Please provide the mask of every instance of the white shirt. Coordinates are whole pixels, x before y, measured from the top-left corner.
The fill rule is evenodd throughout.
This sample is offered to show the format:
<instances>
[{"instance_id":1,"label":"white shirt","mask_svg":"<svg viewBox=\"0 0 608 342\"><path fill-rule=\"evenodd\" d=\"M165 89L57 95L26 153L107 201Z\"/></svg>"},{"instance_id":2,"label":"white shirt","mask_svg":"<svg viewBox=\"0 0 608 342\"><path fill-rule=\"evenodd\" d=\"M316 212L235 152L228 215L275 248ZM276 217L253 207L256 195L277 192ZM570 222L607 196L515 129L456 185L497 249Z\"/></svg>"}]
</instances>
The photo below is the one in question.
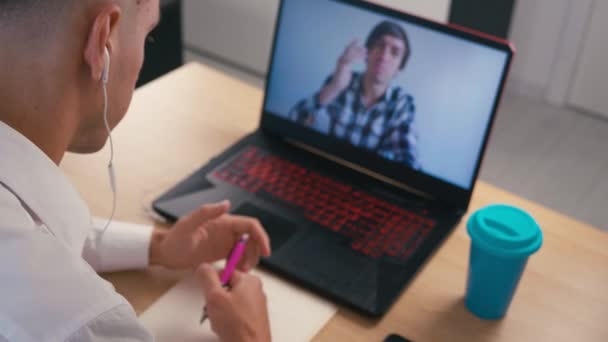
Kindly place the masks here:
<instances>
[{"instance_id":1,"label":"white shirt","mask_svg":"<svg viewBox=\"0 0 608 342\"><path fill-rule=\"evenodd\" d=\"M42 151L22 135L0 121L0 341L38 342L47 341L152 341L152 337L139 322L131 305L95 272L147 267L148 263L148 251L152 227L113 222L102 237L101 231L106 222L93 220L86 205L64 174Z\"/></svg>"}]
</instances>

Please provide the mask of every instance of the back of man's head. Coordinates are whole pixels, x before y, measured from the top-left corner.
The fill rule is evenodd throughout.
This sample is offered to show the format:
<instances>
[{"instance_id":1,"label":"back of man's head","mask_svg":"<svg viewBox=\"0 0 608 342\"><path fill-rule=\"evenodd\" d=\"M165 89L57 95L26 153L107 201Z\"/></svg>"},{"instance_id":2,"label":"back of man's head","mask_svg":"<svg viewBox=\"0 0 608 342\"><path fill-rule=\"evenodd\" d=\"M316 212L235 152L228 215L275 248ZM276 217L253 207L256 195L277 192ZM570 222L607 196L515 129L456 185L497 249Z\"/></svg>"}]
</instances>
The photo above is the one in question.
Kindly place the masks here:
<instances>
[{"instance_id":1,"label":"back of man's head","mask_svg":"<svg viewBox=\"0 0 608 342\"><path fill-rule=\"evenodd\" d=\"M158 21L159 13L159 0L0 0L0 120L17 130L40 147L54 161L58 164L66 150L82 153L96 152L103 147L108 136L106 125L112 128L122 119L129 105L143 61L145 39ZM106 105L102 89L106 92L108 101ZM102 82L103 75L107 75L109 82ZM108 54L112 63L106 59Z\"/></svg>"},{"instance_id":2,"label":"back of man's head","mask_svg":"<svg viewBox=\"0 0 608 342\"><path fill-rule=\"evenodd\" d=\"M8 23L15 22L26 17L27 14L41 13L41 12L59 8L72 0L0 0L0 18L3 23Z\"/></svg>"},{"instance_id":3,"label":"back of man's head","mask_svg":"<svg viewBox=\"0 0 608 342\"><path fill-rule=\"evenodd\" d=\"M0 13L9 12L19 9L21 9L26 8L31 6L35 3L44 2L44 0L0 0Z\"/></svg>"},{"instance_id":4,"label":"back of man's head","mask_svg":"<svg viewBox=\"0 0 608 342\"><path fill-rule=\"evenodd\" d=\"M44 36L48 37L51 33L57 32L57 28L65 21L60 15L70 15L72 8L67 7L79 1L84 2L87 0L0 0L0 30L12 37L17 33L26 34L28 38ZM22 39L25 37L18 37Z\"/></svg>"}]
</instances>

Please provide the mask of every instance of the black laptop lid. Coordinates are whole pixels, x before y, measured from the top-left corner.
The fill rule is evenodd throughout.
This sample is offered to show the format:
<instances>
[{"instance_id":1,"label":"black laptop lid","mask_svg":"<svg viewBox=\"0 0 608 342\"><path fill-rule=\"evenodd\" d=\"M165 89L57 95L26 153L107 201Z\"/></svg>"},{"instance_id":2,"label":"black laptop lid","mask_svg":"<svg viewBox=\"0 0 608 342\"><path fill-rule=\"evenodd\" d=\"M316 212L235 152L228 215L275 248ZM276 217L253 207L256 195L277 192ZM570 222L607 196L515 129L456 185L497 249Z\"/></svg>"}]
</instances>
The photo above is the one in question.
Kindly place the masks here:
<instances>
[{"instance_id":1,"label":"black laptop lid","mask_svg":"<svg viewBox=\"0 0 608 342\"><path fill-rule=\"evenodd\" d=\"M363 1L304 0L283 0L280 7L270 64L261 126L265 131L321 150L463 209L467 207L479 169L513 52L507 42L423 19Z\"/></svg>"}]
</instances>

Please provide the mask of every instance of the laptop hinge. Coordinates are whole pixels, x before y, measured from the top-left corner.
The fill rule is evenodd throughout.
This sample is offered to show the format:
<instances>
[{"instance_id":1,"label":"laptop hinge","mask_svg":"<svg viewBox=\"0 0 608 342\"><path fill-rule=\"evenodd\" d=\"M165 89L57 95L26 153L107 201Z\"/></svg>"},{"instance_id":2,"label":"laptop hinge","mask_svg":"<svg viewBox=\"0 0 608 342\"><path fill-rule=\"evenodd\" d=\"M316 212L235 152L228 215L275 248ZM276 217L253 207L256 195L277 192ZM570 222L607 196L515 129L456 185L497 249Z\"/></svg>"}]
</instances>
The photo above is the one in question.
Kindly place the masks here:
<instances>
[{"instance_id":1,"label":"laptop hinge","mask_svg":"<svg viewBox=\"0 0 608 342\"><path fill-rule=\"evenodd\" d=\"M382 182L398 188L407 192L423 198L427 200L435 201L437 199L430 194L423 192L405 184L401 183L375 172L356 164L352 163L333 155L297 141L288 138L284 138L285 141L290 144L324 158L332 161L356 171L376 179Z\"/></svg>"}]
</instances>

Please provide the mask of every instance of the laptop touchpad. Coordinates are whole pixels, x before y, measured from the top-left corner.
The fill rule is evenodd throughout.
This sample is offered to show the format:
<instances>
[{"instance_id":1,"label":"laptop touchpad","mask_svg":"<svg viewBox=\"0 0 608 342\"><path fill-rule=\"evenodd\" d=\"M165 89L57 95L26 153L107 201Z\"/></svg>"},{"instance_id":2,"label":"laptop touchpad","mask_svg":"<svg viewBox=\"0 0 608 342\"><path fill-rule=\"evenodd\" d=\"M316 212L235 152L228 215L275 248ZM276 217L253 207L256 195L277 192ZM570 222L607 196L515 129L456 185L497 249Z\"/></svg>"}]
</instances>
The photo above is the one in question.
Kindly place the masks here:
<instances>
[{"instance_id":1,"label":"laptop touchpad","mask_svg":"<svg viewBox=\"0 0 608 342\"><path fill-rule=\"evenodd\" d=\"M333 232L321 230L312 230L297 239L297 244L290 245L291 252L286 261L306 279L333 292L339 292L347 291L351 297L367 297L374 292L376 285L376 266L374 261L352 250L346 242L341 242L341 237Z\"/></svg>"},{"instance_id":2,"label":"laptop touchpad","mask_svg":"<svg viewBox=\"0 0 608 342\"><path fill-rule=\"evenodd\" d=\"M233 211L234 214L248 216L256 218L259 220L269 236L271 240L271 247L273 253L278 250L289 240L292 235L298 232L298 227L295 223L281 217L259 207L247 202L245 203Z\"/></svg>"}]
</instances>

